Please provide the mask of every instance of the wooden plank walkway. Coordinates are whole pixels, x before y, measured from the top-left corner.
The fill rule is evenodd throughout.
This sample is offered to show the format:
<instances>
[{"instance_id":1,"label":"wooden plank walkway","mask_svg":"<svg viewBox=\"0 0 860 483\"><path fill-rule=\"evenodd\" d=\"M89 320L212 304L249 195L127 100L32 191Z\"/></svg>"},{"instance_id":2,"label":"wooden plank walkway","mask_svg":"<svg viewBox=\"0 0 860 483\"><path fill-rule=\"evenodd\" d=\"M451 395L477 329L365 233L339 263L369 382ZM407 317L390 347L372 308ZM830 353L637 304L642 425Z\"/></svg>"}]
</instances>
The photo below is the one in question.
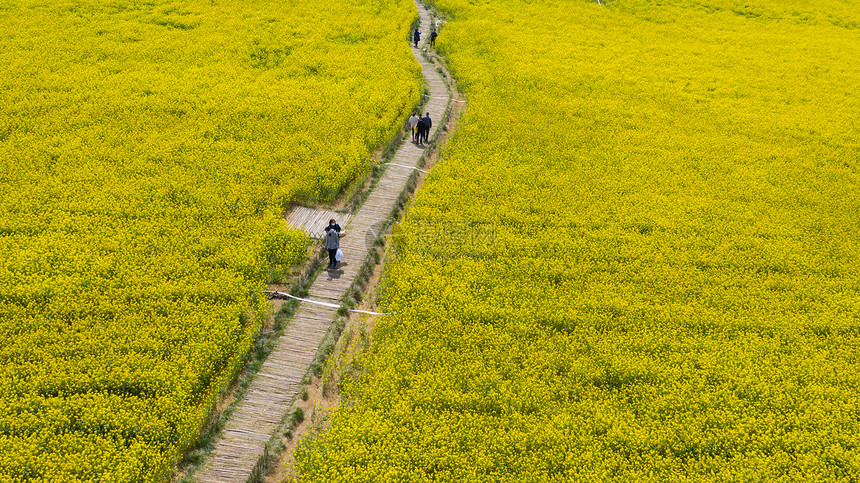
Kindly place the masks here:
<instances>
[{"instance_id":1,"label":"wooden plank walkway","mask_svg":"<svg viewBox=\"0 0 860 483\"><path fill-rule=\"evenodd\" d=\"M289 410L303 378L335 316L336 309L310 303L302 302L293 318L249 387L243 400L237 405L207 461L193 476L193 480L201 483L246 482L263 452L264 446L278 428L283 417ZM391 161L408 167L389 166L361 208L349 222L348 226L341 224L348 233L340 242L345 256L336 270L323 272L309 290L309 299L327 302L337 302L352 284L375 239L374 230L383 222L396 206L396 202L413 170L423 152L423 148L406 141ZM434 124L430 137L438 130L449 101L449 93L436 68L422 57L419 49L413 47L412 51L422 68L430 93L430 98L423 111L429 112ZM431 29L429 13L416 1L424 39L428 39ZM324 214L323 226L331 216ZM342 214L335 219L345 219Z\"/></svg>"},{"instance_id":2,"label":"wooden plank walkway","mask_svg":"<svg viewBox=\"0 0 860 483\"><path fill-rule=\"evenodd\" d=\"M287 223L292 227L302 230L314 238L323 238L325 234L323 229L327 226L330 219L335 219L337 223L343 227L347 225L352 216L351 214L345 214L327 210L314 209L305 207L297 207L287 216Z\"/></svg>"}]
</instances>

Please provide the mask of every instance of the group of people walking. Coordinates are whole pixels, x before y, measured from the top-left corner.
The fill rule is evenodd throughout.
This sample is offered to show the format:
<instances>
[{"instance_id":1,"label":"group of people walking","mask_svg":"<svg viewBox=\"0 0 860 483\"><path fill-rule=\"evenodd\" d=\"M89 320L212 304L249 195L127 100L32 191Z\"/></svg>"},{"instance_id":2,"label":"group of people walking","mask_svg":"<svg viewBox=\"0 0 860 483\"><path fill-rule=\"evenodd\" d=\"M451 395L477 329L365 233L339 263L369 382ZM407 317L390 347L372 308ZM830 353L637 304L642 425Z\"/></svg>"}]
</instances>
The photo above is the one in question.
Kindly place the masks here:
<instances>
[{"instance_id":1,"label":"group of people walking","mask_svg":"<svg viewBox=\"0 0 860 483\"><path fill-rule=\"evenodd\" d=\"M336 269L338 264L339 258L343 256L340 251L339 240L345 234L335 219L331 219L325 229L324 245L327 250L329 257L329 263L326 269L331 270ZM432 121L429 112L426 112L424 117L420 117L418 111L414 111L412 115L408 120L408 125L412 132L412 141L420 145L428 142L429 132L432 126ZM416 49L421 38L421 31L417 27L412 34L412 40ZM435 46L435 41L438 35L435 28L431 31L429 43L431 47Z\"/></svg>"},{"instance_id":2,"label":"group of people walking","mask_svg":"<svg viewBox=\"0 0 860 483\"><path fill-rule=\"evenodd\" d=\"M424 117L420 117L419 112L415 110L408 121L408 125L412 133L412 142L421 145L428 142L429 132L432 126L432 121L428 111ZM417 49L421 36L421 29L416 27L412 34L412 40ZM429 44L431 47L435 46L435 41L438 35L435 26L431 31ZM438 26L439 21L436 22Z\"/></svg>"},{"instance_id":3,"label":"group of people walking","mask_svg":"<svg viewBox=\"0 0 860 483\"><path fill-rule=\"evenodd\" d=\"M419 117L418 111L414 111L412 115L408 120L408 124L412 132L412 142L420 145L428 142L429 132L432 126L432 121L429 112L426 112L425 117Z\"/></svg>"},{"instance_id":4,"label":"group of people walking","mask_svg":"<svg viewBox=\"0 0 860 483\"><path fill-rule=\"evenodd\" d=\"M418 44L421 38L421 31L418 27L412 32L412 40L416 49L418 46ZM431 31L429 44L431 47L435 47L435 41L438 35L438 34L435 28Z\"/></svg>"}]
</instances>

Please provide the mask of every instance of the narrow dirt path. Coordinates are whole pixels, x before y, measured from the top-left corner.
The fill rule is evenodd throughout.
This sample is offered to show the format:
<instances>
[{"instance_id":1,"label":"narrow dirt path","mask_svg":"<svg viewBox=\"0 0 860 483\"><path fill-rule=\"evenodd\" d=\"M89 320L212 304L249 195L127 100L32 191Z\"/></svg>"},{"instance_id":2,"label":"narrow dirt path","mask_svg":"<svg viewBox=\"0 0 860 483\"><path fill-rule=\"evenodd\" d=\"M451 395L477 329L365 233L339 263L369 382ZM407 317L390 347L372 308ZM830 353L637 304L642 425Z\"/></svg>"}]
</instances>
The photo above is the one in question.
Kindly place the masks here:
<instances>
[{"instance_id":1,"label":"narrow dirt path","mask_svg":"<svg viewBox=\"0 0 860 483\"><path fill-rule=\"evenodd\" d=\"M226 424L208 460L192 477L193 481L204 483L246 482L263 454L267 443L280 426L300 388L304 377L335 317L337 308L303 301L286 329ZM341 242L344 258L337 270L323 272L310 288L308 299L336 305L352 285L361 266L372 248L380 227L397 206L397 202L425 149L406 141L399 149L373 191L345 229L348 234ZM433 137L440 126L450 100L448 89L433 64L423 58L420 51L429 37L431 17L424 7L416 1L424 38L418 48L411 48L416 60L420 63L429 89L430 97L424 108L435 122L429 136Z\"/></svg>"}]
</instances>

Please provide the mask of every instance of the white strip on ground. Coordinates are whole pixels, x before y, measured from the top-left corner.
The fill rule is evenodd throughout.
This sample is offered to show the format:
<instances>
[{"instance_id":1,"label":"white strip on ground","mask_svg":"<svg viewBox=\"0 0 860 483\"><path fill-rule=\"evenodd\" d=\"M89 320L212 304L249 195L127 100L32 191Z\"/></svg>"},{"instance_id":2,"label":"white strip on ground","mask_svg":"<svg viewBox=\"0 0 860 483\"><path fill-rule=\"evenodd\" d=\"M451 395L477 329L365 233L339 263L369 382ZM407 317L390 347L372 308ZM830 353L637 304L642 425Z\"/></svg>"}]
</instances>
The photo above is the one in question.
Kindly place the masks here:
<instances>
[{"instance_id":1,"label":"white strip on ground","mask_svg":"<svg viewBox=\"0 0 860 483\"><path fill-rule=\"evenodd\" d=\"M466 102L465 100L461 100L451 99L447 97L437 97L426 95L424 95L424 97L432 99L445 100L451 100L451 102L465 103Z\"/></svg>"},{"instance_id":2,"label":"white strip on ground","mask_svg":"<svg viewBox=\"0 0 860 483\"><path fill-rule=\"evenodd\" d=\"M429 174L429 171L423 170L417 167L405 165L394 163L385 163L387 164L400 167L417 170L423 173L428 174Z\"/></svg>"},{"instance_id":3,"label":"white strip on ground","mask_svg":"<svg viewBox=\"0 0 860 483\"><path fill-rule=\"evenodd\" d=\"M318 301L313 300L304 298L297 297L290 294L276 291L265 291L265 293L281 296L289 297L290 298L304 302L326 306L332 308L338 308L341 306L338 304L336 304Z\"/></svg>"},{"instance_id":4,"label":"white strip on ground","mask_svg":"<svg viewBox=\"0 0 860 483\"><path fill-rule=\"evenodd\" d=\"M265 293L275 295L281 296L285 296L293 299L314 304L325 306L333 308L340 308L340 305L336 304L319 301L303 298L297 297L290 294L276 291L264 291ZM348 309L350 312L361 313L372 315L394 315L394 313L384 313L354 309Z\"/></svg>"}]
</instances>

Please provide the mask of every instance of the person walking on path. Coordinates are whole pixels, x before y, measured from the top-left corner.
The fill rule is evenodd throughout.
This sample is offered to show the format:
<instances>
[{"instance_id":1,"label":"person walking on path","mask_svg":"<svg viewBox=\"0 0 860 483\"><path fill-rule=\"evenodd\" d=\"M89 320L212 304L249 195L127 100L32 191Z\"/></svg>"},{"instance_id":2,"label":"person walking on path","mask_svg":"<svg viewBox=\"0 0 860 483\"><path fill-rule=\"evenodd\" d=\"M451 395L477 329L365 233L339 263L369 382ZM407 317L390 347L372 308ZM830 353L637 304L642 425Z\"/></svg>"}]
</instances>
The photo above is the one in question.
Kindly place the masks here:
<instances>
[{"instance_id":1,"label":"person walking on path","mask_svg":"<svg viewBox=\"0 0 860 483\"><path fill-rule=\"evenodd\" d=\"M425 143L428 142L429 132L432 126L432 121L429 112L426 112L426 116L421 119L421 121L424 125L423 132L423 139Z\"/></svg>"},{"instance_id":2,"label":"person walking on path","mask_svg":"<svg viewBox=\"0 0 860 483\"><path fill-rule=\"evenodd\" d=\"M422 141L425 128L425 124L422 118L418 118L418 121L416 125L416 137L414 140L415 144L420 145Z\"/></svg>"},{"instance_id":3,"label":"person walking on path","mask_svg":"<svg viewBox=\"0 0 860 483\"><path fill-rule=\"evenodd\" d=\"M336 257L339 246L339 234L337 230L331 227L326 227L325 246L328 251L329 259L329 263L326 269L335 269L337 265Z\"/></svg>"},{"instance_id":4,"label":"person walking on path","mask_svg":"<svg viewBox=\"0 0 860 483\"><path fill-rule=\"evenodd\" d=\"M434 29L433 29L430 35L430 41L429 43L431 47L435 47L435 41L438 35L436 30Z\"/></svg>"},{"instance_id":5,"label":"person walking on path","mask_svg":"<svg viewBox=\"0 0 860 483\"><path fill-rule=\"evenodd\" d=\"M413 35L413 36L414 45L417 49L420 38L421 32L419 28L415 28Z\"/></svg>"},{"instance_id":6,"label":"person walking on path","mask_svg":"<svg viewBox=\"0 0 860 483\"><path fill-rule=\"evenodd\" d=\"M412 116L408 120L408 124L411 129L412 135L412 141L415 142L417 133L417 126L420 120L417 111L413 111Z\"/></svg>"}]
</instances>

